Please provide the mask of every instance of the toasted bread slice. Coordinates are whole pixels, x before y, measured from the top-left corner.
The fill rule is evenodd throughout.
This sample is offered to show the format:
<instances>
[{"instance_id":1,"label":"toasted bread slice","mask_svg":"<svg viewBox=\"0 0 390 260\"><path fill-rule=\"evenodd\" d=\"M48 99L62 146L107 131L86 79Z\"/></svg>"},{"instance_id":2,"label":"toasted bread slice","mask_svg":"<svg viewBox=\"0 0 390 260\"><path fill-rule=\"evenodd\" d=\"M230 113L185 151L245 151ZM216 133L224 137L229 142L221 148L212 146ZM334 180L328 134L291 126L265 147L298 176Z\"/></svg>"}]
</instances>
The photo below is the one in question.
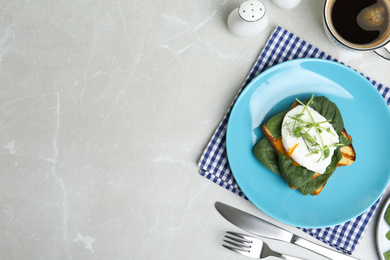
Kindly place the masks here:
<instances>
[{"instance_id":1,"label":"toasted bread slice","mask_svg":"<svg viewBox=\"0 0 390 260\"><path fill-rule=\"evenodd\" d=\"M344 166L351 165L356 159L356 154L353 146L352 145L352 139L350 135L348 135L345 129L345 127L342 132L345 138L349 139L351 142L351 144L350 145L341 147L340 150L342 155L342 159L339 162L337 166Z\"/></svg>"},{"instance_id":2,"label":"toasted bread slice","mask_svg":"<svg viewBox=\"0 0 390 260\"><path fill-rule=\"evenodd\" d=\"M300 165L294 161L287 152L284 147L282 143L282 137L277 138L273 136L267 127L267 124L264 124L262 128L263 131L265 136L268 140L273 148L276 154L280 152L284 155L286 156L293 161L293 165L298 166ZM351 142L351 144L350 145L342 147L340 149L342 155L342 159L341 159L336 167L350 165L356 160L356 154ZM310 194L314 196L320 194L326 184L325 182L325 184L316 190L312 193ZM347 133L345 129L343 129L342 134L352 142L352 138ZM312 179L317 177L321 175L320 173L316 173L313 177ZM297 189L297 187L292 187L288 186L292 189Z\"/></svg>"}]
</instances>

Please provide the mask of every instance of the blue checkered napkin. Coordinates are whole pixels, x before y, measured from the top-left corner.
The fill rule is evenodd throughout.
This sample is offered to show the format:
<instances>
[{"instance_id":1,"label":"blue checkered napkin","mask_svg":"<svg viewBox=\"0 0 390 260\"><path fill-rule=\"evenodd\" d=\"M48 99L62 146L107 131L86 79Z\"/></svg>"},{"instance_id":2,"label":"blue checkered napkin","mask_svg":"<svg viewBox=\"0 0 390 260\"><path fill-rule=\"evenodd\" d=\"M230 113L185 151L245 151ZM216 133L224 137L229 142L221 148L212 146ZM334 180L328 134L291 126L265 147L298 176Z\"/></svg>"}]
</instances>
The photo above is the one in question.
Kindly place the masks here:
<instances>
[{"instance_id":1,"label":"blue checkered napkin","mask_svg":"<svg viewBox=\"0 0 390 260\"><path fill-rule=\"evenodd\" d=\"M234 179L228 164L225 140L227 124L234 102L249 82L260 73L270 67L279 63L289 60L301 58L319 58L337 61L330 56L281 27L277 27L262 51L239 90L232 104L224 117L218 126L204 152L199 160L200 174L217 184L229 190L242 197L246 198ZM360 239L368 222L375 211L379 202L379 199L374 205L361 215L354 219L345 223L333 227L318 229L300 229L303 231L331 246L348 254L352 253ZM390 89L375 81L368 78L383 96L389 106L390 104Z\"/></svg>"}]
</instances>

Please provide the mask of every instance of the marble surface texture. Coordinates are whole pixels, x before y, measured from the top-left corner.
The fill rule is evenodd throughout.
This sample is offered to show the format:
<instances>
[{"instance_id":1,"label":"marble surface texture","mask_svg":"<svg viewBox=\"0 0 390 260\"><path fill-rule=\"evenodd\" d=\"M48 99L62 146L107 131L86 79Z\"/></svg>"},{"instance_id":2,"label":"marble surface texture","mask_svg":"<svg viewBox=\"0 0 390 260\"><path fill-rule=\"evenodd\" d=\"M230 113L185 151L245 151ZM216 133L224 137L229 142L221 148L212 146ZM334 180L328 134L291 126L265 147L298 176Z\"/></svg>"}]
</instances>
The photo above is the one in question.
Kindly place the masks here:
<instances>
[{"instance_id":1,"label":"marble surface texture","mask_svg":"<svg viewBox=\"0 0 390 260\"><path fill-rule=\"evenodd\" d=\"M350 52L333 45L326 37L322 27L322 0L303 0L298 7L290 10L281 9L268 0L263 0L269 14L269 25L262 34L249 38L237 38L229 32L226 23L229 13L243 2L238 0L178 1L67 0L49 1L4 1L0 2L0 166L0 259L247 259L222 248L221 243L224 230L240 231L224 220L214 209L214 201L226 202L276 223L257 209L249 202L211 182L198 174L197 162L212 133L227 109L250 68L273 30L279 25L363 73L390 87L390 63L371 52L363 53ZM360 259L378 259L375 242L375 215L353 255ZM306 250L274 241L266 240L274 248L307 259L324 259ZM287 229L296 232L296 228L277 223Z\"/></svg>"}]
</instances>

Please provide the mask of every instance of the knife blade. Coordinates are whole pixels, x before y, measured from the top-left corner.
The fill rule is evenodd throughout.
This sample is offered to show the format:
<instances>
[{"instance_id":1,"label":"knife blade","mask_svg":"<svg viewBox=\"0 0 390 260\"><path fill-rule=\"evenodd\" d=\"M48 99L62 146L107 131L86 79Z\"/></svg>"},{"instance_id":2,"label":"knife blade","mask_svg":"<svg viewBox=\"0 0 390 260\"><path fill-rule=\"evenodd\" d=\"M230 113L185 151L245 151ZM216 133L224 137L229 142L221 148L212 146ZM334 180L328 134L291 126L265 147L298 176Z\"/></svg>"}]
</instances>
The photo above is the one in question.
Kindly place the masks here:
<instances>
[{"instance_id":1,"label":"knife blade","mask_svg":"<svg viewBox=\"0 0 390 260\"><path fill-rule=\"evenodd\" d=\"M353 257L352 257L317 244L309 241L294 234L275 225L241 210L237 209L233 207L220 202L216 202L215 207L220 214L227 220L238 227L248 232L259 236L282 241L294 244L300 246L323 256L329 259L338 260L347 260L358 259Z\"/></svg>"}]
</instances>

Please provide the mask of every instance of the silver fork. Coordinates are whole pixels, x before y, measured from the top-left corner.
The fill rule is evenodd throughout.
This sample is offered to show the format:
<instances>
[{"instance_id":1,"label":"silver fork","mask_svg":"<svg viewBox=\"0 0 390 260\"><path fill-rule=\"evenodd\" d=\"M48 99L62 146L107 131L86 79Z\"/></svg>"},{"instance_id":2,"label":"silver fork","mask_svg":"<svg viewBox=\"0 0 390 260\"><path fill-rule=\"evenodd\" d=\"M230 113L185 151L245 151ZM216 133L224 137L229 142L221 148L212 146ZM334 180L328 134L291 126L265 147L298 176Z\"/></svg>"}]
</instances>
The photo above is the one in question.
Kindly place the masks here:
<instances>
[{"instance_id":1,"label":"silver fork","mask_svg":"<svg viewBox=\"0 0 390 260\"><path fill-rule=\"evenodd\" d=\"M225 237L230 240L222 240L231 245L228 245L223 245L224 247L229 249L237 253L253 258L260 259L266 258L269 256L273 256L281 258L279 259L292 260L303 260L303 259L285 255L276 252L272 250L266 243L259 239L250 236L235 232L227 231ZM234 247L230 246L233 245Z\"/></svg>"}]
</instances>

